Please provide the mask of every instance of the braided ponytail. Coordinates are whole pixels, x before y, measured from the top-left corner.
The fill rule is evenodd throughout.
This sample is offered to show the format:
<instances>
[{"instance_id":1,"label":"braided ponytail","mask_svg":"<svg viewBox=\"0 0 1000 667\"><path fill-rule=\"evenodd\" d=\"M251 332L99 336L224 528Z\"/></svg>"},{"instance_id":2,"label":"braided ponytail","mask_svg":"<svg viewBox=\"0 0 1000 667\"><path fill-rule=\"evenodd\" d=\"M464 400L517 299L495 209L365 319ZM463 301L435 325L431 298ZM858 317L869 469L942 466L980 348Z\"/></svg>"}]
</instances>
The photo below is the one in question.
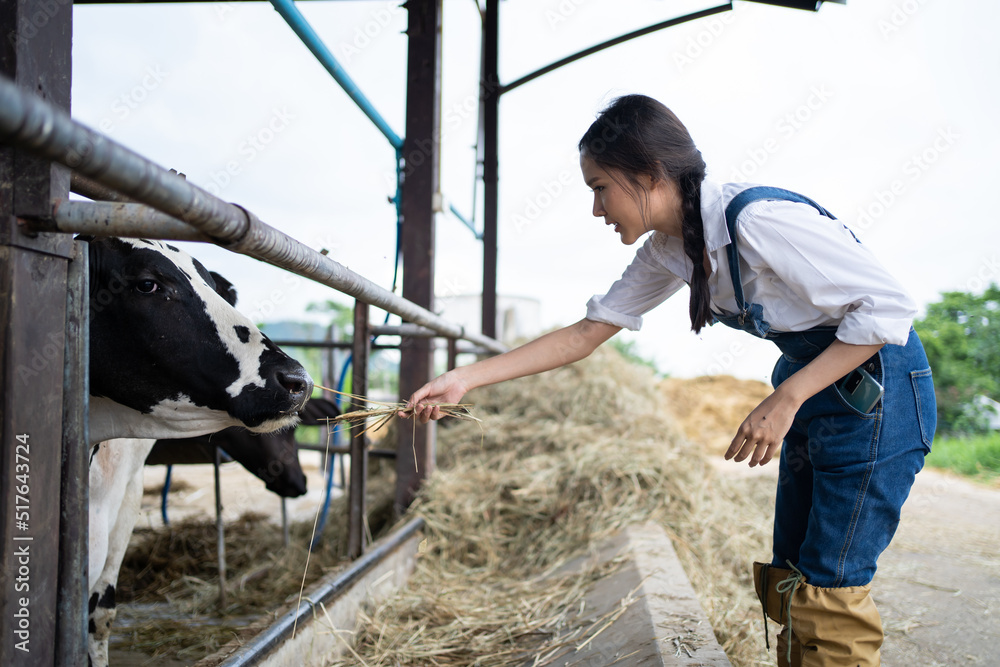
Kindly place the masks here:
<instances>
[{"instance_id":1,"label":"braided ponytail","mask_svg":"<svg viewBox=\"0 0 1000 667\"><path fill-rule=\"evenodd\" d=\"M700 199L701 184L705 177L706 165L687 129L674 113L660 102L643 95L627 95L615 99L597 118L578 143L580 151L605 168L623 174L642 212L644 208L644 194L638 175L670 180L678 185L682 201L682 236L685 253L693 264L690 286L691 290L689 309L692 330L697 333L712 321L708 280L704 267L705 242Z\"/></svg>"},{"instance_id":2,"label":"braided ponytail","mask_svg":"<svg viewBox=\"0 0 1000 667\"><path fill-rule=\"evenodd\" d=\"M704 267L704 256L705 244L703 223L701 214L700 197L701 182L704 178L704 164L701 170L686 173L678 180L682 196L682 234L685 253L693 265L690 283L689 313L692 329L696 334L705 326L711 323L714 317L710 307L710 293L707 274Z\"/></svg>"}]
</instances>

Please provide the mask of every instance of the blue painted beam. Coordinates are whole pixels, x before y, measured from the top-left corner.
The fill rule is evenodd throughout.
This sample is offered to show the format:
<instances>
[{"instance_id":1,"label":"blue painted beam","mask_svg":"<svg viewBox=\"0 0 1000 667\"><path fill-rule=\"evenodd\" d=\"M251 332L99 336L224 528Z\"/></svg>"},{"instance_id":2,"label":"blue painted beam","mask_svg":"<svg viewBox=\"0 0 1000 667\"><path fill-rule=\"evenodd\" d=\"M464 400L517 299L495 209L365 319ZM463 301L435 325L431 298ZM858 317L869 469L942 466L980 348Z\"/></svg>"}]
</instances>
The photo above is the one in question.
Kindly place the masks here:
<instances>
[{"instance_id":1,"label":"blue painted beam","mask_svg":"<svg viewBox=\"0 0 1000 667\"><path fill-rule=\"evenodd\" d=\"M270 0L272 5L317 59L383 134L397 151L402 151L403 139L396 134L335 58L332 53L295 5L292 0Z\"/></svg>"}]
</instances>

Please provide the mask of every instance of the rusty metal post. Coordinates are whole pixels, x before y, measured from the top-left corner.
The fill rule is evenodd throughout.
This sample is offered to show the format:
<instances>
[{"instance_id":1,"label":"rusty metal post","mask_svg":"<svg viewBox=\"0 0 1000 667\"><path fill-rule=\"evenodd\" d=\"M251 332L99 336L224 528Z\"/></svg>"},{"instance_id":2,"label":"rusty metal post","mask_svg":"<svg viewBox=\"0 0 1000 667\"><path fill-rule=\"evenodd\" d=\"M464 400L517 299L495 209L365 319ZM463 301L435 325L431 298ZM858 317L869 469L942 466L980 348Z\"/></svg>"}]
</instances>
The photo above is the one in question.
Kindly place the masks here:
<instances>
[{"instance_id":1,"label":"rusty metal post","mask_svg":"<svg viewBox=\"0 0 1000 667\"><path fill-rule=\"evenodd\" d=\"M501 87L498 70L498 50L499 10L500 0L486 0L486 6L482 40L483 45L482 58L483 62L480 89L482 112L483 170L484 195L483 264L483 284L481 333L490 338L496 338L498 229L498 121Z\"/></svg>"},{"instance_id":2,"label":"rusty metal post","mask_svg":"<svg viewBox=\"0 0 1000 667\"><path fill-rule=\"evenodd\" d=\"M402 155L403 163L402 209L403 297L433 311L434 255L435 243L433 201L438 188L442 0L410 0L406 4L409 13L406 118L406 136ZM427 425L399 429L396 464L397 478L395 509L400 514L410 504L421 482L433 469L435 457L435 431L433 423ZM399 392L404 401L417 389L429 380L433 369L432 346L430 339L405 339L401 347Z\"/></svg>"},{"instance_id":3,"label":"rusty metal post","mask_svg":"<svg viewBox=\"0 0 1000 667\"><path fill-rule=\"evenodd\" d=\"M86 572L77 572L68 605L59 607L59 570L63 427L64 361L67 345L67 278L69 261L73 258L73 240L67 236L27 233L19 218L50 215L54 202L69 197L69 170L10 147L0 147L0 592L0 665L57 665L57 654L69 664L86 663ZM31 90L67 111L70 104L72 5L24 0L0 1L0 72L23 90ZM73 538L86 540L85 525Z\"/></svg>"},{"instance_id":4,"label":"rusty metal post","mask_svg":"<svg viewBox=\"0 0 1000 667\"><path fill-rule=\"evenodd\" d=\"M350 483L348 493L349 506L348 537L348 557L354 559L360 557L365 547L366 495L368 460L365 434L366 424L358 423L351 426L350 457ZM368 391L368 364L370 351L369 320L369 306L361 300L355 300L354 321L352 373L351 393L357 396L366 396ZM352 404L352 409L368 409L367 401L355 399Z\"/></svg>"},{"instance_id":5,"label":"rusty metal post","mask_svg":"<svg viewBox=\"0 0 1000 667\"><path fill-rule=\"evenodd\" d=\"M457 365L457 356L458 352L457 345L457 339L453 338L447 338L447 366L448 370L454 370Z\"/></svg>"},{"instance_id":6,"label":"rusty metal post","mask_svg":"<svg viewBox=\"0 0 1000 667\"><path fill-rule=\"evenodd\" d=\"M221 483L221 461L222 451L217 445L214 449L213 465L216 525L217 564L219 579L219 587L218 607L221 613L228 604L226 574L227 575L224 525Z\"/></svg>"}]
</instances>

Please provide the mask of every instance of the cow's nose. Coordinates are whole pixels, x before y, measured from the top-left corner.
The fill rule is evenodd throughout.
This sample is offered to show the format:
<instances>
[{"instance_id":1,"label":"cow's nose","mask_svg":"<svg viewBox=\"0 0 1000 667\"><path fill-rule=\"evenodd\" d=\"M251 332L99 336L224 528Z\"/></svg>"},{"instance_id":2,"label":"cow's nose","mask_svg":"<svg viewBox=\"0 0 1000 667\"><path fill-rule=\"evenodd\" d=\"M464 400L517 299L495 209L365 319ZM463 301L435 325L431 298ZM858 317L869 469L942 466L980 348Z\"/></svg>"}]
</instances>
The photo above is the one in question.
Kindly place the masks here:
<instances>
[{"instance_id":1,"label":"cow's nose","mask_svg":"<svg viewBox=\"0 0 1000 667\"><path fill-rule=\"evenodd\" d=\"M313 381L305 369L301 367L293 370L278 370L276 373L276 379L280 385L290 393L293 397L310 396L313 389Z\"/></svg>"}]
</instances>

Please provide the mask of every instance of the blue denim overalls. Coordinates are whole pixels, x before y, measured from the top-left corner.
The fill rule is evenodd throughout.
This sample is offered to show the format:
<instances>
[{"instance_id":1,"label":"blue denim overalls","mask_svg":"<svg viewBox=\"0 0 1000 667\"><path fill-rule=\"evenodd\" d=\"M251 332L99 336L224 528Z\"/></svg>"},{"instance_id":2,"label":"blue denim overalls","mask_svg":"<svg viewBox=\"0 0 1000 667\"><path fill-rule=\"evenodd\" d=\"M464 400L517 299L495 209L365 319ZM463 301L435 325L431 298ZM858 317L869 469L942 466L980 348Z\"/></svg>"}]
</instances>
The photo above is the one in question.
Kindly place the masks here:
<instances>
[{"instance_id":1,"label":"blue denim overalls","mask_svg":"<svg viewBox=\"0 0 1000 667\"><path fill-rule=\"evenodd\" d=\"M906 346L888 344L862 365L884 386L884 396L870 413L862 413L845 402L834 384L807 400L799 410L781 448L775 511L773 565L786 568L786 560L796 566L813 586L832 588L867 585L875 574L877 557L886 549L898 526L900 510L930 448L936 426L936 405L931 372L919 338L911 327ZM753 187L738 194L724 211L731 241L727 250L739 313L731 316L716 314L716 321L775 343L782 352L771 377L774 387L805 366L835 340L836 327L818 327L799 332L780 332L772 330L760 305L745 302L736 243L736 218L747 204L761 199L798 201L812 206L825 216L835 217L810 199L789 191L767 187Z\"/></svg>"}]
</instances>

